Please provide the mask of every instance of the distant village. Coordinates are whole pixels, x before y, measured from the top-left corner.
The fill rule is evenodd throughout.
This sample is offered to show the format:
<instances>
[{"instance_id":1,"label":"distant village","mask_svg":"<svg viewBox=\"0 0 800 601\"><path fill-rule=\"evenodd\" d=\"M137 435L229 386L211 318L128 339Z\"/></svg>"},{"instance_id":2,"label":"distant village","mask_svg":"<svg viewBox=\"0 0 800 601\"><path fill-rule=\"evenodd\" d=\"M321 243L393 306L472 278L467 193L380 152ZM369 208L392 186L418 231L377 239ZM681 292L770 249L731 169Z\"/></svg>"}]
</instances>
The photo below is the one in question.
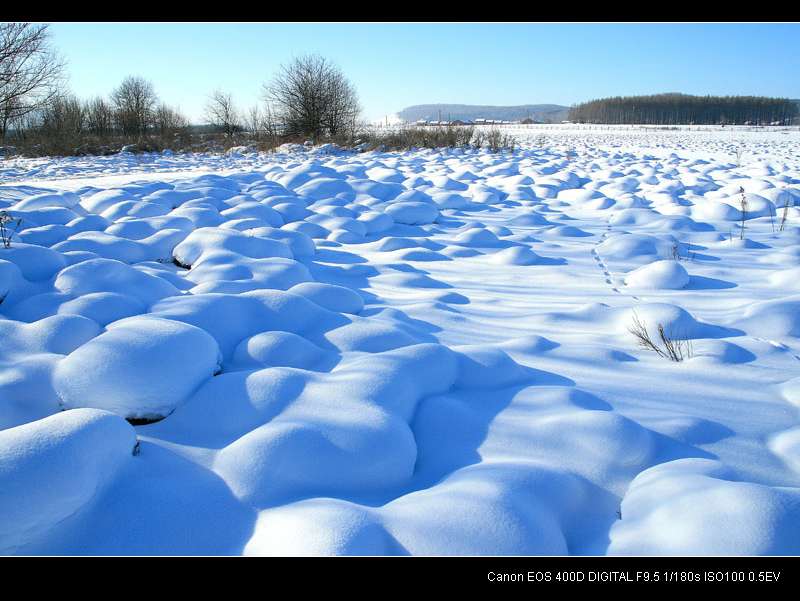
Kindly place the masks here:
<instances>
[{"instance_id":1,"label":"distant village","mask_svg":"<svg viewBox=\"0 0 800 601\"><path fill-rule=\"evenodd\" d=\"M540 121L529 118L514 121L477 118L472 120L465 119L445 120L427 120L421 119L413 122L413 125L420 126L457 126L480 125L509 125L532 124L545 124L554 122ZM569 121L561 121L561 123L572 123Z\"/></svg>"},{"instance_id":2,"label":"distant village","mask_svg":"<svg viewBox=\"0 0 800 601\"><path fill-rule=\"evenodd\" d=\"M559 122L551 121L542 121L530 119L516 120L512 121L506 120L498 120L477 118L473 120L463 120L459 119L451 120L428 120L420 119L410 124L416 126L459 126L482 125L522 125L537 124L539 125L560 123L561 124L584 123L604 123L600 121L580 121L576 122L568 120L563 120ZM741 125L750 126L784 126L789 125L793 122L800 123L797 118L793 120L757 121L744 121ZM694 121L686 124L689 125L695 125ZM722 127L725 127L726 123L722 122Z\"/></svg>"}]
</instances>

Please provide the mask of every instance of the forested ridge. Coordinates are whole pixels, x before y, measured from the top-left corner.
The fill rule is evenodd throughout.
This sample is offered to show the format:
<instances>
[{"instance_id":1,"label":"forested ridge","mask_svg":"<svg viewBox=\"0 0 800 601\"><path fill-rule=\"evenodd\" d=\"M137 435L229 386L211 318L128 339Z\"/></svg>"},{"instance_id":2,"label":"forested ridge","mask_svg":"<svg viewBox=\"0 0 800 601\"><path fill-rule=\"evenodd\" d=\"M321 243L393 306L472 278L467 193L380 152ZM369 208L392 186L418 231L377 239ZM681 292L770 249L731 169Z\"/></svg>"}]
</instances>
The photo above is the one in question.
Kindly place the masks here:
<instances>
[{"instance_id":1,"label":"forested ridge","mask_svg":"<svg viewBox=\"0 0 800 601\"><path fill-rule=\"evenodd\" d=\"M798 117L798 102L789 99L753 96L696 96L674 93L643 96L613 97L594 100L579 104L570 109L569 119L574 122L617 124L646 124L661 125L694 124L769 124L774 123L789 124Z\"/></svg>"}]
</instances>

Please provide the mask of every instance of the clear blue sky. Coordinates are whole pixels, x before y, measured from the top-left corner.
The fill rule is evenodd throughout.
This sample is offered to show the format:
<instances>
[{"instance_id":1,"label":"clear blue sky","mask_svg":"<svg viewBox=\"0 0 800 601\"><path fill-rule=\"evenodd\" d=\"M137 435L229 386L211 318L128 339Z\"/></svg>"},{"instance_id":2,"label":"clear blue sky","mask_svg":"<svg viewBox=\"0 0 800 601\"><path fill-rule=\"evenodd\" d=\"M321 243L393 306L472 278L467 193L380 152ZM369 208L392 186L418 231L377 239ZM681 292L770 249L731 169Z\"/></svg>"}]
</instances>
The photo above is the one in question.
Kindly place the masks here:
<instances>
[{"instance_id":1,"label":"clear blue sky","mask_svg":"<svg viewBox=\"0 0 800 601\"><path fill-rule=\"evenodd\" d=\"M570 104L602 96L670 92L705 94L751 94L800 98L800 24L453 24L387 23L381 24L129 23L53 23L53 42L68 60L71 90L80 96L106 95L129 73L150 78L163 101L178 106L195 121L201 121L207 95L217 87L232 93L241 108L259 102L261 87L281 63L296 55L317 52L335 61L356 86L367 118L380 119L409 105L440 102L503 105L537 103Z\"/></svg>"}]
</instances>

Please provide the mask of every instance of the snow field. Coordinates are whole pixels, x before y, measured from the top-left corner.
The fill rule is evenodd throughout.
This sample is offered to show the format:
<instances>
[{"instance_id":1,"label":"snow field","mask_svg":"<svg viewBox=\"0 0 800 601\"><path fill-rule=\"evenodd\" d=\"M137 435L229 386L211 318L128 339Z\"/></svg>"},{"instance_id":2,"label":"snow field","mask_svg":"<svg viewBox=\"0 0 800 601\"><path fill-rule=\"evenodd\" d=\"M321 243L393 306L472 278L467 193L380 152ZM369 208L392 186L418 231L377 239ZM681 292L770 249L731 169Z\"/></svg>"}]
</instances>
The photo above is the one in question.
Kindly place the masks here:
<instances>
[{"instance_id":1,"label":"snow field","mask_svg":"<svg viewBox=\"0 0 800 601\"><path fill-rule=\"evenodd\" d=\"M0 552L8 554L705 554L792 554L800 552L800 403L798 298L800 165L795 134L740 134L751 149L739 167L730 159L728 132L553 129L512 154L461 150L355 154L289 149L270 155L16 160L1 168L0 207L24 220L9 247L0 250ZM638 347L629 330L635 315L654 337L657 329L692 342L692 356L676 364ZM741 187L749 207L742 236Z\"/></svg>"}]
</instances>

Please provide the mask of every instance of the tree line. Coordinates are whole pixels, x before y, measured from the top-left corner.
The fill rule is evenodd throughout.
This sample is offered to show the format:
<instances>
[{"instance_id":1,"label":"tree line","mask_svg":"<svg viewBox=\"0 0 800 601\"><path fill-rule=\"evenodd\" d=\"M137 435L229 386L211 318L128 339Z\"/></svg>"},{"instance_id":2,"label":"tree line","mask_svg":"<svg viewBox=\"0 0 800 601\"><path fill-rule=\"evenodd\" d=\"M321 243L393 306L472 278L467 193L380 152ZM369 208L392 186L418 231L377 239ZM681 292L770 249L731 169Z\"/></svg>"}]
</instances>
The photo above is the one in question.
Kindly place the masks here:
<instances>
[{"instance_id":1,"label":"tree line","mask_svg":"<svg viewBox=\"0 0 800 601\"><path fill-rule=\"evenodd\" d=\"M107 96L81 100L66 85L65 62L51 45L48 26L26 23L0 23L0 144L12 144L27 154L95 154L118 151L121 146L133 144L140 150L183 149L208 149L208 143L228 147L246 142L273 147L287 141L340 141L355 138L361 109L355 88L336 65L318 55L296 57L283 66L262 88L262 103L243 111L237 107L231 94L216 89L208 96L204 113L205 129L213 135L200 132L179 109L161 101L152 83L141 76L129 75Z\"/></svg>"},{"instance_id":2,"label":"tree line","mask_svg":"<svg viewBox=\"0 0 800 601\"><path fill-rule=\"evenodd\" d=\"M695 96L683 94L658 94L643 96L613 97L594 100L576 105L570 109L569 120L580 123L668 125L689 124L775 124L788 125L798 116L798 104L790 99L753 96Z\"/></svg>"}]
</instances>

